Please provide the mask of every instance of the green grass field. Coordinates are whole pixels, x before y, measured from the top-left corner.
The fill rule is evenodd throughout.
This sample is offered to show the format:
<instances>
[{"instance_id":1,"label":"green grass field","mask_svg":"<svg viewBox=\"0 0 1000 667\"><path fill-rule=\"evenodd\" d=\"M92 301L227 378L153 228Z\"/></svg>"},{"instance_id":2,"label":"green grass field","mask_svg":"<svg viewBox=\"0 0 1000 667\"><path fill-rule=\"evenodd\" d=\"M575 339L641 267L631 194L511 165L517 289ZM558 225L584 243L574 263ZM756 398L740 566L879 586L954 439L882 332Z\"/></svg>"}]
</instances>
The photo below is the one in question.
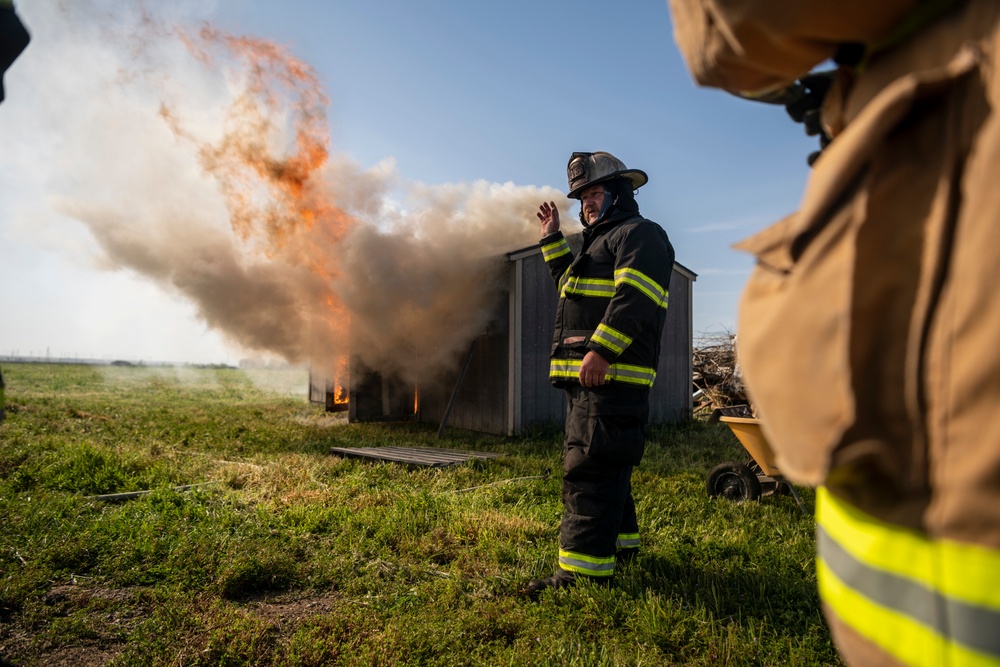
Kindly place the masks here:
<instances>
[{"instance_id":1,"label":"green grass field","mask_svg":"<svg viewBox=\"0 0 1000 667\"><path fill-rule=\"evenodd\" d=\"M786 495L739 504L707 497L705 475L718 462L743 458L744 452L726 426L699 422L651 429L645 460L633 477L644 546L637 563L617 575L613 586L548 591L534 602L515 595L524 581L553 572L560 514L560 432L548 431L521 438L496 438L449 429L440 441L433 426L413 424L350 424L305 401L306 372L87 367L4 363L8 409L0 434L0 665L840 665L820 611L814 572L814 522ZM422 469L333 457L331 446L432 446L496 452L502 457L440 469ZM134 500L110 504L91 495L151 490ZM813 492L799 489L809 508Z\"/></svg>"}]
</instances>

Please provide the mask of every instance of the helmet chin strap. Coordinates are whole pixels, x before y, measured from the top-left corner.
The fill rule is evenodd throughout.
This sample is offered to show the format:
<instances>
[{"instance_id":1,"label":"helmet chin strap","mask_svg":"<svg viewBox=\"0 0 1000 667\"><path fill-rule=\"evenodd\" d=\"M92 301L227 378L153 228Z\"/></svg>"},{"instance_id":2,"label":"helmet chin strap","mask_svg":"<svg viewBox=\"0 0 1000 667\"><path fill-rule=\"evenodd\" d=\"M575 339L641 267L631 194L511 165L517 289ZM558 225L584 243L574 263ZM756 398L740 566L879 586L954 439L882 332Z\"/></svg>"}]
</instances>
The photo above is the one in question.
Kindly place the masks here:
<instances>
[{"instance_id":1,"label":"helmet chin strap","mask_svg":"<svg viewBox=\"0 0 1000 667\"><path fill-rule=\"evenodd\" d=\"M604 196L602 206L597 219L598 222L602 220L610 209L614 206L617 201L617 195L613 195L605 186L604 191Z\"/></svg>"}]
</instances>

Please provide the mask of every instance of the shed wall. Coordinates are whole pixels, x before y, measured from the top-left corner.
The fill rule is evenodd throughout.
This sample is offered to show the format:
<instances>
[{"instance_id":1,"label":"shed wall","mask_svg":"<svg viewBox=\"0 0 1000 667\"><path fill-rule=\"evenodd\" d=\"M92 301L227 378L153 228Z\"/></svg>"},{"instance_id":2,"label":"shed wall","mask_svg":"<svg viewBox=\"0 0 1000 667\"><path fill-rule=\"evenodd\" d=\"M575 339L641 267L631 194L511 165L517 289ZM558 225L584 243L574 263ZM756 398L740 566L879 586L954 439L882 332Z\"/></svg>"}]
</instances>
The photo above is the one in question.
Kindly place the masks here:
<instances>
[{"instance_id":1,"label":"shed wall","mask_svg":"<svg viewBox=\"0 0 1000 667\"><path fill-rule=\"evenodd\" d=\"M459 367L433 386L420 388L419 421L439 423L444 417L457 384L458 388L447 421L447 426L482 432L502 434L507 432L508 393L507 389L508 375L509 306L503 294L498 294L498 300L492 320L486 331L476 339L470 350L460 361Z\"/></svg>"},{"instance_id":2,"label":"shed wall","mask_svg":"<svg viewBox=\"0 0 1000 667\"><path fill-rule=\"evenodd\" d=\"M692 417L692 352L693 348L692 295L692 280L676 267L671 276L667 315L661 340L661 350L656 377L650 398L650 423L663 423L686 420Z\"/></svg>"},{"instance_id":3,"label":"shed wall","mask_svg":"<svg viewBox=\"0 0 1000 667\"><path fill-rule=\"evenodd\" d=\"M520 416L511 432L517 433L536 425L562 424L565 420L566 405L564 392L555 390L548 379L549 359L552 347L553 330L558 298L550 273L539 253L513 261L512 270L521 272L521 291L512 301L517 301L521 320L520 333L520 374L519 393Z\"/></svg>"}]
</instances>

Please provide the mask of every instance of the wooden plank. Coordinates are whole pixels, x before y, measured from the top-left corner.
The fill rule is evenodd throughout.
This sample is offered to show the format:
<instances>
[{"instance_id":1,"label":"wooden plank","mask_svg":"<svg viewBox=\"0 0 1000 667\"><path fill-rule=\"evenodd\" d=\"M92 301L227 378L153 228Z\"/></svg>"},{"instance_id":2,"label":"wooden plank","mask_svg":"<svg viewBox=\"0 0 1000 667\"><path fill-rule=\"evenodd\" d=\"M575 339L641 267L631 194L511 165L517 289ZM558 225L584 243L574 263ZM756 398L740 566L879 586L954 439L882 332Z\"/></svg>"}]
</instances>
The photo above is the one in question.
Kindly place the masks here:
<instances>
[{"instance_id":1,"label":"wooden plank","mask_svg":"<svg viewBox=\"0 0 1000 667\"><path fill-rule=\"evenodd\" d=\"M441 467L467 462L471 459L489 459L499 457L498 453L479 452L427 448L405 447L345 448L335 447L330 449L330 454L352 458L360 458L422 466Z\"/></svg>"}]
</instances>

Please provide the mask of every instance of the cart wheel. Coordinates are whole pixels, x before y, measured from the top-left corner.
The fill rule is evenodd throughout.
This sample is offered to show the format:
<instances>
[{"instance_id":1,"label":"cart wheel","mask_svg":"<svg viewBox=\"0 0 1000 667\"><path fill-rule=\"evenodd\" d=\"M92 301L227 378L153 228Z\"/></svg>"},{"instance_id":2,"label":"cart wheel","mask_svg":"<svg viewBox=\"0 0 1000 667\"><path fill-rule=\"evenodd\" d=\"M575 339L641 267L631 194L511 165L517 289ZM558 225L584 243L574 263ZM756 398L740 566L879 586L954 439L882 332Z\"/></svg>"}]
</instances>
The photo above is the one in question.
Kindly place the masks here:
<instances>
[{"instance_id":1,"label":"cart wheel","mask_svg":"<svg viewBox=\"0 0 1000 667\"><path fill-rule=\"evenodd\" d=\"M710 497L720 497L734 501L757 500L761 497L761 486L757 476L750 471L746 465L734 462L726 462L715 466L709 474L707 480L707 491Z\"/></svg>"}]
</instances>

